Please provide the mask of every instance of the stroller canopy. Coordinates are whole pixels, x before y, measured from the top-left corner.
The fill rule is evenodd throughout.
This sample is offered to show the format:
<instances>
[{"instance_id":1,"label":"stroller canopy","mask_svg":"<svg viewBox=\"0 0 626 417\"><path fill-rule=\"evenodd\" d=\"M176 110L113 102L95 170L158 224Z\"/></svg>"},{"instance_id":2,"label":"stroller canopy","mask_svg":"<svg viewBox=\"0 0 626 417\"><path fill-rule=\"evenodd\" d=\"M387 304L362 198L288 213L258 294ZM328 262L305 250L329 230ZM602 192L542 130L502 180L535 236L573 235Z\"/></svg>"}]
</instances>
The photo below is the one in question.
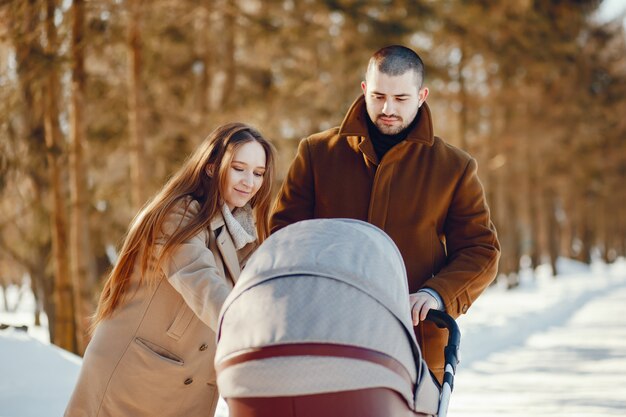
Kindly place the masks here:
<instances>
[{"instance_id":1,"label":"stroller canopy","mask_svg":"<svg viewBox=\"0 0 626 417\"><path fill-rule=\"evenodd\" d=\"M421 358L414 334L410 314L406 273L401 255L394 243L383 231L368 223L350 219L317 219L299 222L285 228L268 238L249 260L233 290L222 307L218 330L218 345L215 359L221 395L225 397L266 397L333 392L375 387L387 387L401 394L411 409L415 407L415 390L427 369ZM318 356L312 354L270 357L222 367L230 358L254 349L303 343L339 345L379 352L401 364L413 384L381 365L348 357Z\"/></svg>"}]
</instances>

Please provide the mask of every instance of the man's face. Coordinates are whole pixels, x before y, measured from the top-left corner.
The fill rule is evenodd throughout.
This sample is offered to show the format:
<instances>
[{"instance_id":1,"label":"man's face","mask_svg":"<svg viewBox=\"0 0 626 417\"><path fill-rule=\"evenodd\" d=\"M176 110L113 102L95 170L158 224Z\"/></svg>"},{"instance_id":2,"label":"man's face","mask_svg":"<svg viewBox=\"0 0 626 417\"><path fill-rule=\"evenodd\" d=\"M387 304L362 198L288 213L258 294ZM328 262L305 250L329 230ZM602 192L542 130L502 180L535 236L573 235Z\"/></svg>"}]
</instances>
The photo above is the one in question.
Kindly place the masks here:
<instances>
[{"instance_id":1,"label":"man's face","mask_svg":"<svg viewBox=\"0 0 626 417\"><path fill-rule=\"evenodd\" d=\"M381 133L389 135L397 134L406 128L414 119L421 104L426 98L428 94L428 88L419 89L420 80L415 72L410 70L401 75L395 76L382 73L375 67L371 67L366 76L366 81L362 82L361 86L364 93L368 115Z\"/></svg>"}]
</instances>

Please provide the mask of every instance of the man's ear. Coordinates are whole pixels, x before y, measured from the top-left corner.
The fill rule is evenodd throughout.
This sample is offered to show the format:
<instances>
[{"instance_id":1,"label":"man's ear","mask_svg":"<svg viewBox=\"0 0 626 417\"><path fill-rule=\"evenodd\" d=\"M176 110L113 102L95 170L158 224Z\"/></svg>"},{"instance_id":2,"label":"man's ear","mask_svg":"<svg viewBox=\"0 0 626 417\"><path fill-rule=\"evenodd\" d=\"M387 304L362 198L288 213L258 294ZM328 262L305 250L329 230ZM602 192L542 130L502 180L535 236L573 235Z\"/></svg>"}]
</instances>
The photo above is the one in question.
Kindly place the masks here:
<instances>
[{"instance_id":1,"label":"man's ear","mask_svg":"<svg viewBox=\"0 0 626 417\"><path fill-rule=\"evenodd\" d=\"M361 87L364 95L366 92L366 87L367 89L366 83L367 82L363 81L361 83Z\"/></svg>"},{"instance_id":2,"label":"man's ear","mask_svg":"<svg viewBox=\"0 0 626 417\"><path fill-rule=\"evenodd\" d=\"M205 169L206 174L211 178L213 177L214 169L214 165L212 164L208 164Z\"/></svg>"},{"instance_id":3,"label":"man's ear","mask_svg":"<svg viewBox=\"0 0 626 417\"><path fill-rule=\"evenodd\" d=\"M425 87L418 91L419 108L425 102L428 96L429 92L428 88L426 87Z\"/></svg>"}]
</instances>

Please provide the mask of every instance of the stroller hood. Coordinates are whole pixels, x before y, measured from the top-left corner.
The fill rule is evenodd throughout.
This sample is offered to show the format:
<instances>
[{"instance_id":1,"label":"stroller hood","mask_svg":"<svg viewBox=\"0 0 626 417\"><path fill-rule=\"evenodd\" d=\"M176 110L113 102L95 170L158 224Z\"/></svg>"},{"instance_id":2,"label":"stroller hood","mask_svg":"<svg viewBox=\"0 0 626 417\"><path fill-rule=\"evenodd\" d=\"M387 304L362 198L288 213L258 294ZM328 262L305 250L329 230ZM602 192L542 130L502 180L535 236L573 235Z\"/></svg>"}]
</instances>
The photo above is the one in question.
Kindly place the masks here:
<instances>
[{"instance_id":1,"label":"stroller hood","mask_svg":"<svg viewBox=\"0 0 626 417\"><path fill-rule=\"evenodd\" d=\"M408 287L405 266L401 255L392 239L378 228L368 223L352 219L317 219L302 221L291 225L270 236L259 248L249 260L238 280L237 284L225 302L220 317L220 323L224 312L233 301L241 294L254 286L271 279L288 275L310 275L335 279L358 288L385 306L396 318L402 322L409 333L413 334L407 295Z\"/></svg>"},{"instance_id":2,"label":"stroller hood","mask_svg":"<svg viewBox=\"0 0 626 417\"><path fill-rule=\"evenodd\" d=\"M428 372L419 352L411 320L406 273L402 257L394 243L383 231L368 223L350 219L316 219L295 223L270 236L251 257L222 308L217 331L218 343L215 359L220 390L225 397L274 396L319 393L382 386L400 392L412 409L417 395L414 389ZM289 357L279 356L237 364L221 372L220 366L243 352L271 347L312 343L340 346L378 352L397 361L405 370L407 378L402 378L382 366L348 357L319 357L307 353Z\"/></svg>"}]
</instances>

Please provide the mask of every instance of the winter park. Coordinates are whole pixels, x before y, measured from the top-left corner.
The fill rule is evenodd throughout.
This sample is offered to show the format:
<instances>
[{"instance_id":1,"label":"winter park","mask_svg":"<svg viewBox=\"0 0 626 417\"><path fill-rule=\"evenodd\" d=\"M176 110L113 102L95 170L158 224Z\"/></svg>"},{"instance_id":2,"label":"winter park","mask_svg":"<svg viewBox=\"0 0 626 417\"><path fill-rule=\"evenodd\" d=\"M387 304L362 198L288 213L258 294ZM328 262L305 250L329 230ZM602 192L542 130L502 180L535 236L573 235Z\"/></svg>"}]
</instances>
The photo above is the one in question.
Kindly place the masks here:
<instances>
[{"instance_id":1,"label":"winter park","mask_svg":"<svg viewBox=\"0 0 626 417\"><path fill-rule=\"evenodd\" d=\"M626 3L620 0L430 1L303 1L217 0L213 2L12 0L0 6L0 417L61 416L373 417L626 416L626 118Z\"/></svg>"},{"instance_id":2,"label":"winter park","mask_svg":"<svg viewBox=\"0 0 626 417\"><path fill-rule=\"evenodd\" d=\"M511 292L500 286L491 287L473 307L473 313L460 320L462 353L449 415L463 417L507 415L512 416L622 416L626 407L623 387L626 382L626 262L622 259L610 266L600 263L589 266L562 259L564 273L555 279L542 271L535 280L525 275L519 288ZM3 376L0 388L3 416L53 416L62 414L76 379L81 358L50 345L45 329L32 327L33 298L27 287L13 287L8 288L7 298L14 302L23 293L18 312L0 314L1 323L29 324L29 332L9 329L0 332L0 356L12 359L3 362ZM216 416L226 417L228 413L225 403L220 402Z\"/></svg>"}]
</instances>

